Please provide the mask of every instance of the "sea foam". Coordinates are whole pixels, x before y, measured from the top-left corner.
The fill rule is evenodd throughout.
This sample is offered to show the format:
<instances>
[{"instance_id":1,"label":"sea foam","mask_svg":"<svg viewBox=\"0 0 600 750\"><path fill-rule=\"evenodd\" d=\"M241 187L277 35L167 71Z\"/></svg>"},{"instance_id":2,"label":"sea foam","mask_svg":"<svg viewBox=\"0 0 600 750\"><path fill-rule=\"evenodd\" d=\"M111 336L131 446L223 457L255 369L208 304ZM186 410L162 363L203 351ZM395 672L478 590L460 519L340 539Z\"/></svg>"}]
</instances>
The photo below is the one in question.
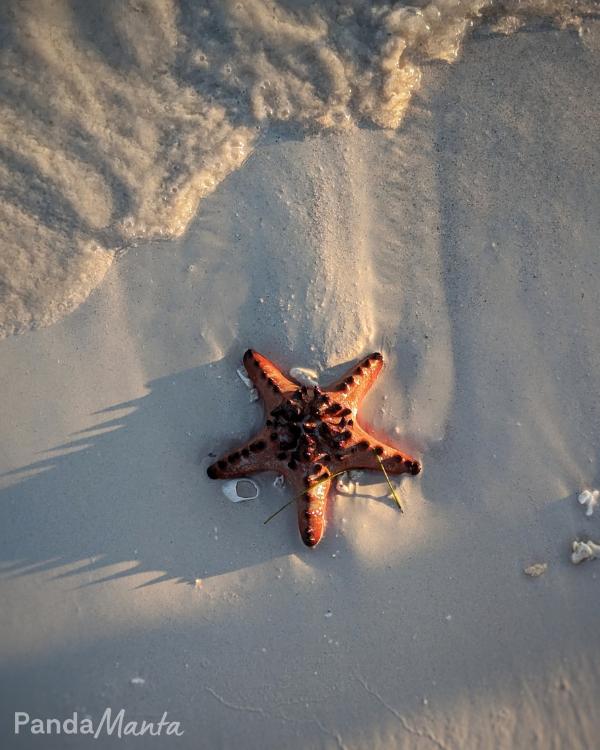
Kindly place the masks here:
<instances>
[{"instance_id":1,"label":"sea foam","mask_svg":"<svg viewBox=\"0 0 600 750\"><path fill-rule=\"evenodd\" d=\"M50 324L78 306L100 282L117 254L139 239L178 236L184 232L203 197L211 193L227 175L241 166L271 124L287 124L313 130L346 128L361 122L384 128L398 128L421 78L424 65L433 60L454 61L466 34L477 24L498 33L510 33L537 19L563 27L581 28L582 18L600 9L597 1L510 0L500 3L478 0L438 0L411 5L365 0L307 2L271 1L177 3L166 0L140 0L111 4L14 3L4 26L2 61L4 94L0 120L2 195L0 212L0 337Z\"/></svg>"}]
</instances>

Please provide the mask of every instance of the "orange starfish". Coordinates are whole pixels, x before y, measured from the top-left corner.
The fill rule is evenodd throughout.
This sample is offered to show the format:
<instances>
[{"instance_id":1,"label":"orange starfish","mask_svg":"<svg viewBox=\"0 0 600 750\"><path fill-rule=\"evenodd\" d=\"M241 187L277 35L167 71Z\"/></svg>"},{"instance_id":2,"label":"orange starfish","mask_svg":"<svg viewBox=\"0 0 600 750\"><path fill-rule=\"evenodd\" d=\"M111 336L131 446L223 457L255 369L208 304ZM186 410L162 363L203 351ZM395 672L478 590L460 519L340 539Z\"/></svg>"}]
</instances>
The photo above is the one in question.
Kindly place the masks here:
<instances>
[{"instance_id":1,"label":"orange starfish","mask_svg":"<svg viewBox=\"0 0 600 750\"><path fill-rule=\"evenodd\" d=\"M389 474L409 473L415 475L422 471L420 462L377 440L357 424L357 412L364 397L374 383L383 366L383 356L378 352L366 357L327 389L302 385L285 376L276 365L250 348L242 358L248 374L264 402L267 415L264 427L247 443L224 456L207 468L208 476L213 479L239 478L260 471L273 471L283 475L298 497L297 503L300 534L305 544L312 547L321 540L325 527L325 507L333 475L352 469L381 470L382 465Z\"/></svg>"}]
</instances>

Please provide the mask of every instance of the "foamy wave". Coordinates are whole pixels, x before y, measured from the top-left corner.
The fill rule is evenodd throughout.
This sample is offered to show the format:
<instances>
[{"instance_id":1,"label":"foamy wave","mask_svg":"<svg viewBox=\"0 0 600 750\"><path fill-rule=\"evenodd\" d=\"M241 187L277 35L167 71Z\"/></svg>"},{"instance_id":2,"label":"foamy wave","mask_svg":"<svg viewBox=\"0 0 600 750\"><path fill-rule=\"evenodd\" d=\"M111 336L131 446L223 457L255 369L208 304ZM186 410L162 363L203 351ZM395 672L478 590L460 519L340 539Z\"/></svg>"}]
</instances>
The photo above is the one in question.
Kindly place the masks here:
<instances>
[{"instance_id":1,"label":"foamy wave","mask_svg":"<svg viewBox=\"0 0 600 750\"><path fill-rule=\"evenodd\" d=\"M79 305L103 277L118 250L138 238L179 235L185 230L201 199L244 162L264 130L274 121L312 128L341 128L365 120L384 128L397 128L420 81L423 65L432 60L454 61L466 34L475 23L486 23L496 32L509 33L536 18L550 19L559 26L577 26L582 16L599 11L598 1L509 0L499 3L476 0L439 0L412 6L390 2L374 4L366 0L309 2L261 0L188 2L134 0L115 4L74 2L28 4L15 2L5 11L4 88L0 124L2 184L0 274L0 336L51 323Z\"/></svg>"}]
</instances>

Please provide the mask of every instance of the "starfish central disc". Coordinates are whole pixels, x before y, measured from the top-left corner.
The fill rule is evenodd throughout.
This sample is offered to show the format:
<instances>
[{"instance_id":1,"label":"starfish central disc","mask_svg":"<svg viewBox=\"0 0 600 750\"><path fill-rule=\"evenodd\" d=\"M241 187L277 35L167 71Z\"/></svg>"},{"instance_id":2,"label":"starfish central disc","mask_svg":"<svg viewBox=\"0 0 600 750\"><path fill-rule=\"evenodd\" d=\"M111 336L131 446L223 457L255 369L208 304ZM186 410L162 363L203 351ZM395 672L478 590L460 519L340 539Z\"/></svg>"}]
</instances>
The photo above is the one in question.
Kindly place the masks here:
<instances>
[{"instance_id":1,"label":"starfish central disc","mask_svg":"<svg viewBox=\"0 0 600 750\"><path fill-rule=\"evenodd\" d=\"M244 354L244 365L265 404L266 416L264 427L252 440L220 458L207 469L208 476L214 479L237 478L261 471L274 471L284 475L288 483L298 494L298 518L301 537L307 546L315 546L324 534L326 503L333 475L346 470L359 469L380 470L382 465L391 474L417 474L422 470L419 461L378 440L361 428L357 421L357 413L362 400L375 381L383 366L383 356L379 353L374 353L365 358L341 378L326 389L302 385L287 377L270 361L252 349Z\"/></svg>"}]
</instances>

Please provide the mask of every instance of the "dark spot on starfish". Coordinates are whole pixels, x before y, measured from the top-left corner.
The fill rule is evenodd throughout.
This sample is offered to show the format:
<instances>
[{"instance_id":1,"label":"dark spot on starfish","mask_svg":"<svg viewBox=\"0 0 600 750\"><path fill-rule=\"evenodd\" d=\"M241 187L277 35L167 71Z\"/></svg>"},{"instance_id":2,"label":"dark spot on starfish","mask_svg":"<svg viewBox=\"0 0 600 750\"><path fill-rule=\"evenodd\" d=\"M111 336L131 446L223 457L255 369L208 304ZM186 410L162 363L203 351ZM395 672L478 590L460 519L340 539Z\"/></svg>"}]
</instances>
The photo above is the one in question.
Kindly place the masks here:
<instances>
[{"instance_id":1,"label":"dark spot on starfish","mask_svg":"<svg viewBox=\"0 0 600 750\"><path fill-rule=\"evenodd\" d=\"M281 390L277 384L273 384L272 387L273 392L277 394L281 393Z\"/></svg>"},{"instance_id":2,"label":"dark spot on starfish","mask_svg":"<svg viewBox=\"0 0 600 750\"><path fill-rule=\"evenodd\" d=\"M306 395L308 392L308 388L306 387L308 386L302 385L300 390L303 395Z\"/></svg>"},{"instance_id":3,"label":"dark spot on starfish","mask_svg":"<svg viewBox=\"0 0 600 750\"><path fill-rule=\"evenodd\" d=\"M321 456L321 461L324 463L329 463L331 460L331 455L327 453L325 453L325 454Z\"/></svg>"},{"instance_id":4,"label":"dark spot on starfish","mask_svg":"<svg viewBox=\"0 0 600 750\"><path fill-rule=\"evenodd\" d=\"M253 350L251 349L247 349L244 354L243 357L244 360L249 359L247 358L253 357Z\"/></svg>"},{"instance_id":5,"label":"dark spot on starfish","mask_svg":"<svg viewBox=\"0 0 600 750\"><path fill-rule=\"evenodd\" d=\"M248 458L250 454L250 452L247 448L243 448L245 449L242 449L241 453L244 458Z\"/></svg>"},{"instance_id":6,"label":"dark spot on starfish","mask_svg":"<svg viewBox=\"0 0 600 750\"><path fill-rule=\"evenodd\" d=\"M263 451L266 447L266 443L264 440L260 440L252 443L249 447L252 452L258 452Z\"/></svg>"},{"instance_id":7,"label":"dark spot on starfish","mask_svg":"<svg viewBox=\"0 0 600 750\"><path fill-rule=\"evenodd\" d=\"M344 430L339 436L339 440L344 441L348 440L351 438L352 434L349 430Z\"/></svg>"},{"instance_id":8,"label":"dark spot on starfish","mask_svg":"<svg viewBox=\"0 0 600 750\"><path fill-rule=\"evenodd\" d=\"M340 391L344 391L348 390L349 386L347 382L345 381L342 382L342 383L338 385L337 390Z\"/></svg>"},{"instance_id":9,"label":"dark spot on starfish","mask_svg":"<svg viewBox=\"0 0 600 750\"><path fill-rule=\"evenodd\" d=\"M345 383L349 386L354 384L355 382L355 380L353 376L350 376L345 379Z\"/></svg>"},{"instance_id":10,"label":"dark spot on starfish","mask_svg":"<svg viewBox=\"0 0 600 750\"><path fill-rule=\"evenodd\" d=\"M379 456L383 455L384 451L383 447L379 446L376 446L374 450L377 455Z\"/></svg>"},{"instance_id":11,"label":"dark spot on starfish","mask_svg":"<svg viewBox=\"0 0 600 750\"><path fill-rule=\"evenodd\" d=\"M292 394L291 398L295 400L301 400L302 398L302 394L300 390L298 389Z\"/></svg>"},{"instance_id":12,"label":"dark spot on starfish","mask_svg":"<svg viewBox=\"0 0 600 750\"><path fill-rule=\"evenodd\" d=\"M412 475L416 475L420 473L422 467L421 466L420 462L416 461L411 461L413 462L407 462L407 465L410 464L409 468L410 472Z\"/></svg>"},{"instance_id":13,"label":"dark spot on starfish","mask_svg":"<svg viewBox=\"0 0 600 750\"><path fill-rule=\"evenodd\" d=\"M381 361L383 358L382 354L378 352L375 352L370 355L369 359L376 361Z\"/></svg>"},{"instance_id":14,"label":"dark spot on starfish","mask_svg":"<svg viewBox=\"0 0 600 750\"><path fill-rule=\"evenodd\" d=\"M313 472L317 473L320 472L323 467L322 468L322 464L318 463L315 463L312 468Z\"/></svg>"},{"instance_id":15,"label":"dark spot on starfish","mask_svg":"<svg viewBox=\"0 0 600 750\"><path fill-rule=\"evenodd\" d=\"M288 462L288 467L292 470L296 470L298 466L297 462L293 459Z\"/></svg>"},{"instance_id":16,"label":"dark spot on starfish","mask_svg":"<svg viewBox=\"0 0 600 750\"><path fill-rule=\"evenodd\" d=\"M360 451L368 449L369 445L368 441L364 440L362 440L357 443L355 447Z\"/></svg>"},{"instance_id":17,"label":"dark spot on starfish","mask_svg":"<svg viewBox=\"0 0 600 750\"><path fill-rule=\"evenodd\" d=\"M271 426L273 425L273 421L269 419L267 419L265 424L267 425L265 426Z\"/></svg>"},{"instance_id":18,"label":"dark spot on starfish","mask_svg":"<svg viewBox=\"0 0 600 750\"><path fill-rule=\"evenodd\" d=\"M267 377L266 373L262 370L260 372L260 376L262 379L266 379Z\"/></svg>"},{"instance_id":19,"label":"dark spot on starfish","mask_svg":"<svg viewBox=\"0 0 600 750\"><path fill-rule=\"evenodd\" d=\"M277 459L281 460L285 460L287 456L287 453L283 451L277 454Z\"/></svg>"},{"instance_id":20,"label":"dark spot on starfish","mask_svg":"<svg viewBox=\"0 0 600 750\"><path fill-rule=\"evenodd\" d=\"M278 438L278 436L276 432L274 432L270 434L270 440L272 441L276 441Z\"/></svg>"},{"instance_id":21,"label":"dark spot on starfish","mask_svg":"<svg viewBox=\"0 0 600 750\"><path fill-rule=\"evenodd\" d=\"M335 453L334 455L335 459L339 461L344 459L345 457L343 454L339 453Z\"/></svg>"},{"instance_id":22,"label":"dark spot on starfish","mask_svg":"<svg viewBox=\"0 0 600 750\"><path fill-rule=\"evenodd\" d=\"M346 408L343 409L340 414L341 417L346 417L350 415L351 415L352 412L351 409L346 407Z\"/></svg>"},{"instance_id":23,"label":"dark spot on starfish","mask_svg":"<svg viewBox=\"0 0 600 750\"><path fill-rule=\"evenodd\" d=\"M217 466L221 469L225 469L227 466L227 462L224 460L220 460L217 462Z\"/></svg>"},{"instance_id":24,"label":"dark spot on starfish","mask_svg":"<svg viewBox=\"0 0 600 750\"><path fill-rule=\"evenodd\" d=\"M274 381L273 378L269 377L267 379L267 383L272 386L274 385Z\"/></svg>"},{"instance_id":25,"label":"dark spot on starfish","mask_svg":"<svg viewBox=\"0 0 600 750\"><path fill-rule=\"evenodd\" d=\"M233 452L228 458L229 463L234 463L240 460L240 453L238 452Z\"/></svg>"}]
</instances>

